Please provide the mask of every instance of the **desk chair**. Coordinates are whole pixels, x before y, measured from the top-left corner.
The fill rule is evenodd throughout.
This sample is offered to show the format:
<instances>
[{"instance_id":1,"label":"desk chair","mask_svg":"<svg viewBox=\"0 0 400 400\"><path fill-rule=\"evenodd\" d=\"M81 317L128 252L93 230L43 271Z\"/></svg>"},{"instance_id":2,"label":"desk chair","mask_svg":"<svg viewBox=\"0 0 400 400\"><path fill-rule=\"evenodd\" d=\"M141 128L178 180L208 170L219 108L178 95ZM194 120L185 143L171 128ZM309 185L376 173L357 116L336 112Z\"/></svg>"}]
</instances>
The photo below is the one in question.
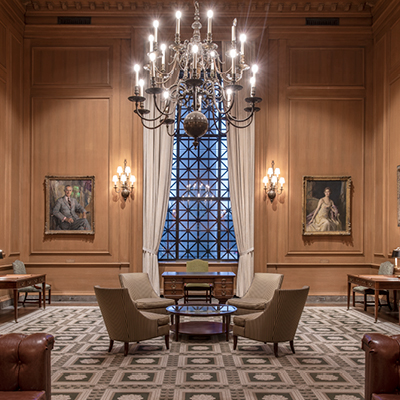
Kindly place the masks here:
<instances>
[{"instance_id":1,"label":"desk chair","mask_svg":"<svg viewBox=\"0 0 400 400\"><path fill-rule=\"evenodd\" d=\"M39 306L42 301L42 285L37 285L29 286L18 289L18 292L25 293L24 299L22 302L23 306L25 306L25 303L35 303L39 302ZM13 270L14 274L27 274L25 266L23 262L19 260L15 260L12 265L13 265ZM48 304L51 304L51 285L46 283L45 289L48 293ZM39 295L38 300L34 299L27 300L28 293L36 293Z\"/></svg>"},{"instance_id":2,"label":"desk chair","mask_svg":"<svg viewBox=\"0 0 400 400\"><path fill-rule=\"evenodd\" d=\"M375 301L368 301L367 296L369 295L373 296L376 290L362 286L357 286L352 288L353 300L353 307L355 307L355 303L364 303L364 311L367 311L367 306L371 306L375 305ZM381 264L378 271L378 275L393 275L394 269L394 265L388 261ZM386 304L381 304L379 300L379 310L382 305L387 306L392 310L390 303L389 294L389 290L379 290L379 294L386 296ZM364 301L355 301L355 293L363 294L364 298Z\"/></svg>"},{"instance_id":3,"label":"desk chair","mask_svg":"<svg viewBox=\"0 0 400 400\"><path fill-rule=\"evenodd\" d=\"M211 294L213 286L209 283L186 283L184 289L184 302L187 303L189 299L189 291L205 291L205 297L206 303L211 303ZM187 261L186 266L186 272L208 272L209 268L208 265L208 261L198 259L194 259L196 260ZM198 295L191 297L199 297Z\"/></svg>"}]
</instances>

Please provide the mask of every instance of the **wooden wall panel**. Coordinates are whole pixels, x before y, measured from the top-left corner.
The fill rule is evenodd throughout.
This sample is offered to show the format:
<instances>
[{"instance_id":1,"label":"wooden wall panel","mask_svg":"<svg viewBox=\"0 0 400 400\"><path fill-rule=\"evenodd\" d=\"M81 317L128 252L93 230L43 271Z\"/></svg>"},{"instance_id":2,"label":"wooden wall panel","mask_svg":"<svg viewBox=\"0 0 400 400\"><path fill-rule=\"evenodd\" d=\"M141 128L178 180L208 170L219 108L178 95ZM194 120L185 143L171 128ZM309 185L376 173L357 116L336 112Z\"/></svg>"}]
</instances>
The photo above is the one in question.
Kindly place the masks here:
<instances>
[{"instance_id":1,"label":"wooden wall panel","mask_svg":"<svg viewBox=\"0 0 400 400\"><path fill-rule=\"evenodd\" d=\"M388 204L388 220L389 238L388 249L384 249L389 253L400 245L400 228L397 223L398 219L397 212L398 208L397 195L398 180L397 175L397 168L400 164L400 158L399 154L400 144L400 112L391 112L389 118L388 134L389 148L389 162L387 166L388 169L387 174L389 179ZM390 85L390 106L391 110L400 110L400 77Z\"/></svg>"},{"instance_id":2,"label":"wooden wall panel","mask_svg":"<svg viewBox=\"0 0 400 400\"><path fill-rule=\"evenodd\" d=\"M289 86L363 86L365 78L364 67L364 52L363 48L303 48L297 47L290 49L289 82Z\"/></svg>"},{"instance_id":3,"label":"wooden wall panel","mask_svg":"<svg viewBox=\"0 0 400 400\"><path fill-rule=\"evenodd\" d=\"M392 68L399 67L400 65L400 21L399 21L392 27L390 37L390 67Z\"/></svg>"},{"instance_id":4,"label":"wooden wall panel","mask_svg":"<svg viewBox=\"0 0 400 400\"><path fill-rule=\"evenodd\" d=\"M109 169L110 111L109 98L49 98L34 98L32 102L32 208L31 219L31 236L32 246L31 253L60 253L93 252L103 254L108 254L110 250L109 245ZM93 200L95 209L95 236L77 236L68 238L44 237L44 212L45 198L44 183L46 175L64 176L95 175L95 196Z\"/></svg>"},{"instance_id":5,"label":"wooden wall panel","mask_svg":"<svg viewBox=\"0 0 400 400\"><path fill-rule=\"evenodd\" d=\"M7 86L5 82L0 79L0 132L4 133L0 135L0 148L6 149L7 137L6 120L7 122ZM1 241L0 248L6 251L6 242L7 234L6 215L7 211L6 207L0 207L0 239ZM6 179L7 175L9 169L7 163L9 157L0 157L0 187L7 188L6 183L8 180Z\"/></svg>"},{"instance_id":6,"label":"wooden wall panel","mask_svg":"<svg viewBox=\"0 0 400 400\"><path fill-rule=\"evenodd\" d=\"M10 102L12 111L10 117L10 128L11 164L12 178L10 181L11 192L10 190L11 202L10 206L11 212L11 221L13 228L9 233L10 243L8 252L10 256L19 256L21 251L20 206L20 199L24 194L21 185L20 175L22 170L21 165L22 131L22 118L23 114L22 107L22 44L20 40L11 35L11 67L12 71L11 78L11 97ZM13 179L13 177L18 177L18 179Z\"/></svg>"},{"instance_id":7,"label":"wooden wall panel","mask_svg":"<svg viewBox=\"0 0 400 400\"><path fill-rule=\"evenodd\" d=\"M7 42L7 31L5 26L0 22L0 65L6 68L7 52L7 47L8 49Z\"/></svg>"},{"instance_id":8,"label":"wooden wall panel","mask_svg":"<svg viewBox=\"0 0 400 400\"><path fill-rule=\"evenodd\" d=\"M81 86L85 87L98 86L111 86L111 80L110 61L112 58L112 47L34 47L32 50L32 82L33 86L48 85L56 85L59 87L74 87Z\"/></svg>"},{"instance_id":9,"label":"wooden wall panel","mask_svg":"<svg viewBox=\"0 0 400 400\"><path fill-rule=\"evenodd\" d=\"M295 254L321 252L328 254L337 253L361 253L363 249L363 172L364 168L363 149L364 103L363 99L324 99L294 99L290 101L290 145L289 149L290 171L289 188L290 192L289 203L289 227L299 227L289 236L288 249L288 254ZM313 176L351 176L353 184L351 213L352 235L348 237L306 237L301 235L302 207L302 179L304 175Z\"/></svg>"}]
</instances>

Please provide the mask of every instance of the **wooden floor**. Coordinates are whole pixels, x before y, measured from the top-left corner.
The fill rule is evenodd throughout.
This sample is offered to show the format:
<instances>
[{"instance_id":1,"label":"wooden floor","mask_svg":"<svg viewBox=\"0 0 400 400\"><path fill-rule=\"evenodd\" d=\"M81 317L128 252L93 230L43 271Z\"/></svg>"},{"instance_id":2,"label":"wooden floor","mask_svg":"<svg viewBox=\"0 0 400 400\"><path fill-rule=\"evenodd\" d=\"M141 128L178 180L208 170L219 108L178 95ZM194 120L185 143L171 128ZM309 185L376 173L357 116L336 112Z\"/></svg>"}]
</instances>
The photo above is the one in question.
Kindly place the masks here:
<instances>
[{"instance_id":1,"label":"wooden floor","mask_svg":"<svg viewBox=\"0 0 400 400\"><path fill-rule=\"evenodd\" d=\"M378 321L383 321L392 322L398 325L399 321L399 312L390 311L387 306L383 306L379 312ZM14 310L12 306L0 310L0 335L1 333L1 324L14 321ZM18 316L19 318L23 316L28 315L38 310L37 305L30 304L23 307L20 304L18 311ZM89 303L85 302L81 303L73 302L68 303L66 302L57 302L50 305L46 304L46 308L54 306L96 306L98 303ZM317 304L307 304L307 306L316 306L320 307L327 306L337 306L348 307L343 303L319 303ZM363 309L362 305L357 304L355 308L360 312L368 315L373 316L374 312L374 307L368 307L366 313Z\"/></svg>"}]
</instances>

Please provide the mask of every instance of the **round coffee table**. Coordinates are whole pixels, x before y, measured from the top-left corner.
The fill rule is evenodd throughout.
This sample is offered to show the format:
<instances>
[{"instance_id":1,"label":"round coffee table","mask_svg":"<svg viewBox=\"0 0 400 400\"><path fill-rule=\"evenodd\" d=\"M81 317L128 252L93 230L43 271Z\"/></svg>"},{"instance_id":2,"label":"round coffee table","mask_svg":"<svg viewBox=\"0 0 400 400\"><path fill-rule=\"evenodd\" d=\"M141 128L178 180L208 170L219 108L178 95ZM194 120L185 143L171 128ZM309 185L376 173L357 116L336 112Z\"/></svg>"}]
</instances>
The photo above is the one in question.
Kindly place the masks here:
<instances>
[{"instance_id":1,"label":"round coffee table","mask_svg":"<svg viewBox=\"0 0 400 400\"><path fill-rule=\"evenodd\" d=\"M166 307L166 311L175 316L175 322L170 329L175 331L175 340L179 341L179 334L184 334L200 336L207 336L217 334L225 333L227 342L229 339L230 315L238 309L234 306L223 304L179 304ZM207 317L222 316L222 322L202 321L194 321L180 322L180 316L195 317Z\"/></svg>"}]
</instances>

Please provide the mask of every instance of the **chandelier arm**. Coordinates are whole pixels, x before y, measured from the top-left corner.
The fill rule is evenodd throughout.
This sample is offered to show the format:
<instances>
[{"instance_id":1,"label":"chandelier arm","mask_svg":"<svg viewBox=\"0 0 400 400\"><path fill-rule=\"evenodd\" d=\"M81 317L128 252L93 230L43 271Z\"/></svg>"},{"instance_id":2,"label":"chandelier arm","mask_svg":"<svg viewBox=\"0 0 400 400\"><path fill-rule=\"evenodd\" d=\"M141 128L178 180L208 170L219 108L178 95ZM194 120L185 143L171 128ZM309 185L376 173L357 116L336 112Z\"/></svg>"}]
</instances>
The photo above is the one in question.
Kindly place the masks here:
<instances>
[{"instance_id":1,"label":"chandelier arm","mask_svg":"<svg viewBox=\"0 0 400 400\"><path fill-rule=\"evenodd\" d=\"M240 123L248 121L251 117L255 114L253 110L252 110L250 115L242 119L237 118L229 114L227 114L229 120L234 122L236 123Z\"/></svg>"},{"instance_id":2,"label":"chandelier arm","mask_svg":"<svg viewBox=\"0 0 400 400\"><path fill-rule=\"evenodd\" d=\"M152 127L145 125L144 120L142 117L141 120L143 127L147 128L145 129L153 130L157 129L163 125L165 121L165 119L163 120L157 125L153 127ZM145 120L146 121L152 122L153 121Z\"/></svg>"},{"instance_id":3,"label":"chandelier arm","mask_svg":"<svg viewBox=\"0 0 400 400\"><path fill-rule=\"evenodd\" d=\"M134 114L135 113L139 116L142 121L151 122L155 122L161 119L162 117L161 115L154 118L146 118L142 115L141 115L139 111L136 110L138 109L134 110ZM150 129L152 129L151 127Z\"/></svg>"},{"instance_id":4,"label":"chandelier arm","mask_svg":"<svg viewBox=\"0 0 400 400\"><path fill-rule=\"evenodd\" d=\"M252 124L253 120L254 113L253 112L247 119L242 121L242 122L246 121L250 119L250 121L245 125L237 125L234 123L232 121L228 115L228 120L229 124L238 129L242 129L246 128ZM236 120L235 122L237 122Z\"/></svg>"},{"instance_id":5,"label":"chandelier arm","mask_svg":"<svg viewBox=\"0 0 400 400\"><path fill-rule=\"evenodd\" d=\"M165 110L169 107L170 103L170 102L164 107L164 111L162 111L159 107L157 103L156 95L154 94L153 96L154 104L158 112L163 116L167 117L172 115L173 111L173 110L170 112L165 112ZM161 116L157 118L157 119L162 117Z\"/></svg>"}]
</instances>

